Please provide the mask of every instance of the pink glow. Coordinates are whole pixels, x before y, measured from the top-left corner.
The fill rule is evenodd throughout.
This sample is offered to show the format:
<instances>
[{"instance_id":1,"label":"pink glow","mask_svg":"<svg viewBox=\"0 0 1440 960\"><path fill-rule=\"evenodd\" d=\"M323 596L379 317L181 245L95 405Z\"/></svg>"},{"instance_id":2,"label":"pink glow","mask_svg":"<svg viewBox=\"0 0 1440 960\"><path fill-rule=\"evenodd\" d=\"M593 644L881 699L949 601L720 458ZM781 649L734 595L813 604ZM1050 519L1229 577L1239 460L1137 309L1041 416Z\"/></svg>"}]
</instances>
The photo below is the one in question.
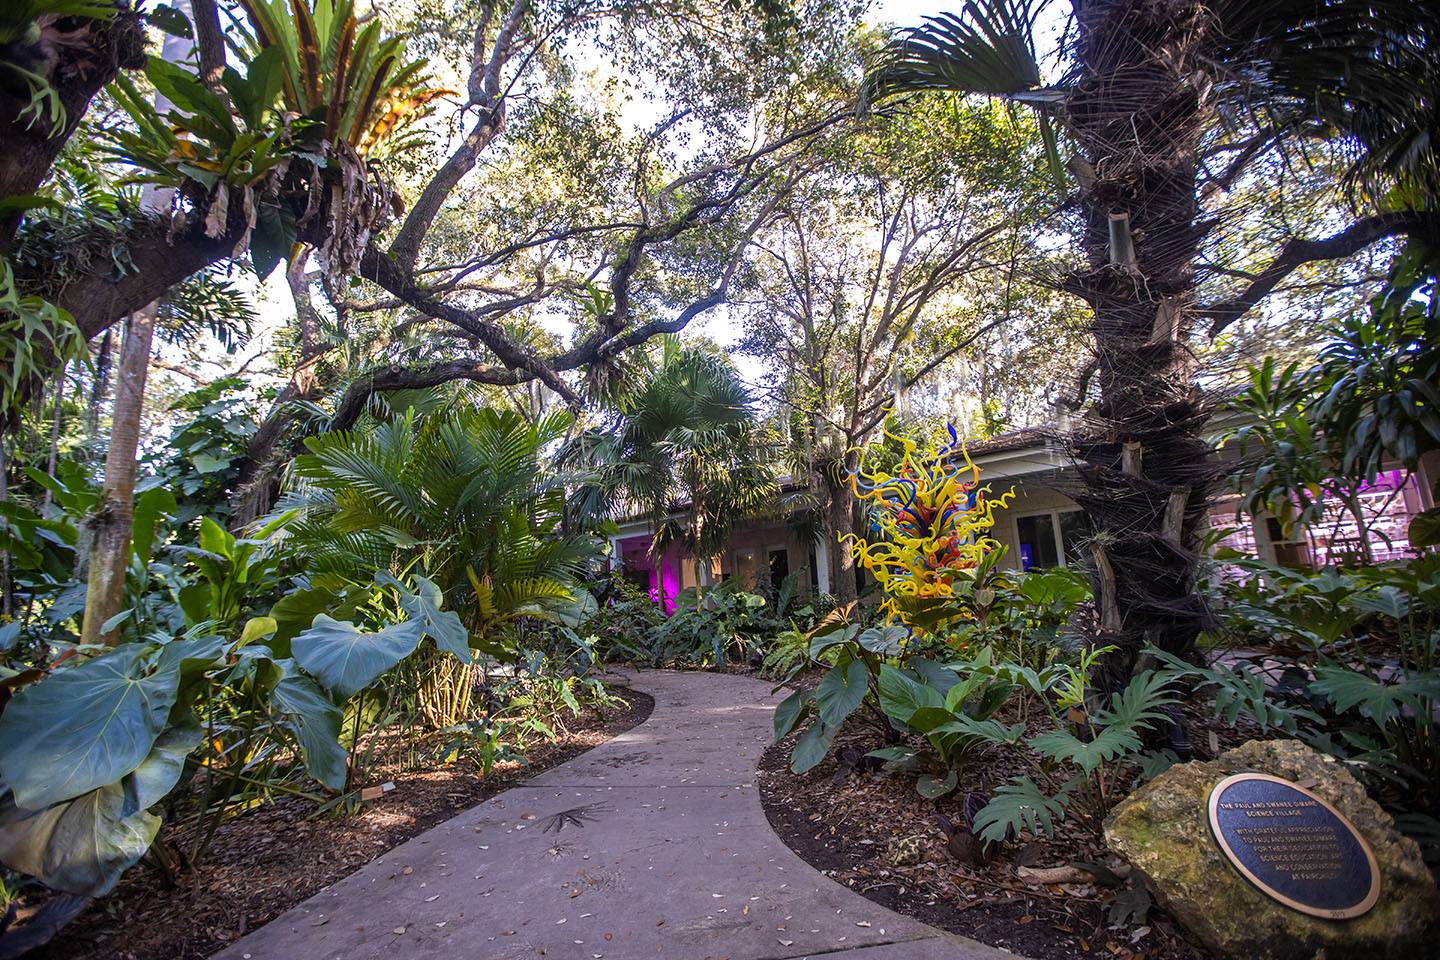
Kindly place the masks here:
<instances>
[{"instance_id":1,"label":"pink glow","mask_svg":"<svg viewBox=\"0 0 1440 960\"><path fill-rule=\"evenodd\" d=\"M649 553L650 539L647 535L620 539L620 556L626 568L630 571L648 575L648 590L652 602L660 603L668 616L675 611L675 599L679 592L680 558L678 549L672 548L662 554L658 570Z\"/></svg>"},{"instance_id":2,"label":"pink glow","mask_svg":"<svg viewBox=\"0 0 1440 960\"><path fill-rule=\"evenodd\" d=\"M678 551L672 549L666 551L662 558L661 590L663 607L667 615L673 614L675 610L675 600L679 590L679 562Z\"/></svg>"}]
</instances>

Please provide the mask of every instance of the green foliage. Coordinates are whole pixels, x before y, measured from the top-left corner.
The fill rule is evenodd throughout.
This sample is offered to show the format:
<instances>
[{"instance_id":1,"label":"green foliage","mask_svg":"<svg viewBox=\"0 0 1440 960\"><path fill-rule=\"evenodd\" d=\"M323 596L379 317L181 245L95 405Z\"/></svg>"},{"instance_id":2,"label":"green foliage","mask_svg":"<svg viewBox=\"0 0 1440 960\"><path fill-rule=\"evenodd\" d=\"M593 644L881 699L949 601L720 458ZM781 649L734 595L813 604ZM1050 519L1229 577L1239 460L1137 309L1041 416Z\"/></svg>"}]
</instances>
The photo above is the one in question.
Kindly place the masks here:
<instances>
[{"instance_id":1,"label":"green foliage","mask_svg":"<svg viewBox=\"0 0 1440 960\"><path fill-rule=\"evenodd\" d=\"M1027 777L1018 777L997 788L989 802L975 816L972 826L982 841L997 843L1019 835L1027 829L1034 835L1044 834L1053 838L1055 822L1064 819L1073 785L1068 781L1051 795Z\"/></svg>"},{"instance_id":2,"label":"green foliage","mask_svg":"<svg viewBox=\"0 0 1440 960\"><path fill-rule=\"evenodd\" d=\"M239 393L246 386L241 378L223 378L185 394L171 404L171 410L184 417L175 427L162 448L145 457L144 464L152 473L140 481L139 489L162 488L170 490L177 499L175 526L184 526L203 515L224 521L230 513L230 494L240 480L240 461L257 426L253 408Z\"/></svg>"},{"instance_id":3,"label":"green foliage","mask_svg":"<svg viewBox=\"0 0 1440 960\"><path fill-rule=\"evenodd\" d=\"M47 25L70 18L102 20L115 16L118 7L96 0L14 0L0 12L0 78L8 87L13 78L19 78L30 98L19 111L16 119L30 118L30 123L39 125L55 137L65 128L67 118L60 94L49 80L48 48L58 40L45 34L40 21L47 21Z\"/></svg>"},{"instance_id":4,"label":"green foliage","mask_svg":"<svg viewBox=\"0 0 1440 960\"><path fill-rule=\"evenodd\" d=\"M345 785L344 751L337 742L340 710L287 660L276 659L262 643L225 642L202 631L174 641L125 644L90 657L83 653L54 666L49 676L20 690L0 717L0 772L5 788L0 805L0 861L60 890L83 896L99 896L113 887L120 874L148 850L161 822L151 811L199 765L230 774L228 790L217 789L212 778L209 796L224 807L243 772L255 773L254 754L277 740L294 743L311 772L332 788ZM223 718L239 704L248 706L240 730L227 726ZM214 830L210 820L191 854L197 859Z\"/></svg>"},{"instance_id":5,"label":"green foliage","mask_svg":"<svg viewBox=\"0 0 1440 960\"><path fill-rule=\"evenodd\" d=\"M326 144L345 143L364 156L383 144L393 151L414 148L425 141L406 131L425 115L427 104L446 92L425 86L425 61L407 59L404 40L398 36L386 36L380 19L357 20L351 0L310 0L293 3L282 0L239 0L248 20L247 43L253 63L265 58L268 72L264 90L252 91L239 84L243 97L231 90L232 78L227 75L226 86L241 109L255 109L282 92L285 107L315 124L318 137Z\"/></svg>"},{"instance_id":6,"label":"green foliage","mask_svg":"<svg viewBox=\"0 0 1440 960\"><path fill-rule=\"evenodd\" d=\"M152 56L145 69L145 77L176 109L163 113L150 103L130 79L121 73L109 91L130 119L134 129L118 128L112 131L115 157L144 171L135 178L139 182L177 188L192 182L206 194L214 192L217 204L210 209L222 228L232 189L256 188L284 165L297 148L291 126L281 120L276 106L280 91L279 54L263 52L245 64L245 75L227 67L224 84L235 109L184 67Z\"/></svg>"},{"instance_id":7,"label":"green foliage","mask_svg":"<svg viewBox=\"0 0 1440 960\"><path fill-rule=\"evenodd\" d=\"M988 744L1016 744L1024 734L1024 724L1004 725L991 718L1009 699L1014 686L990 672L989 650L974 662L956 665L958 670L919 658L912 658L906 670L886 664L881 668L878 685L879 706L889 718L927 738L943 776L938 780L933 776L921 779L916 786L925 797L933 799L954 788L960 772L971 756Z\"/></svg>"},{"instance_id":8,"label":"green foliage","mask_svg":"<svg viewBox=\"0 0 1440 960\"><path fill-rule=\"evenodd\" d=\"M1008 550L1002 547L987 554L970 576L955 582L955 598L931 609L930 618L955 617L943 638L946 646L957 650L988 649L995 659L1040 670L1066 657L1076 641L1065 633L1079 606L1093 596L1088 579L1074 569L1061 567L1023 572L1002 566Z\"/></svg>"},{"instance_id":9,"label":"green foliage","mask_svg":"<svg viewBox=\"0 0 1440 960\"><path fill-rule=\"evenodd\" d=\"M1386 285L1372 302L1369 314L1348 316L1329 331L1317 363L1306 371L1295 364L1282 368L1271 358L1250 369L1250 386L1230 403L1246 420L1226 438L1238 446L1242 459L1232 478L1242 494L1241 507L1252 515L1271 514L1278 518L1287 537L1295 539L1320 521L1327 501L1341 504L1350 513L1368 544L1367 522L1358 497L1362 488L1395 463L1414 472L1424 452L1440 447L1440 338L1440 310L1433 295L1440 257L1429 243L1416 237L1396 258Z\"/></svg>"},{"instance_id":10,"label":"green foliage","mask_svg":"<svg viewBox=\"0 0 1440 960\"><path fill-rule=\"evenodd\" d=\"M807 772L824 759L837 732L846 719L863 705L868 707L866 715L889 729L878 706L877 696L881 672L900 652L905 629L897 627L863 629L858 623L834 628L826 624L805 638L809 644L805 662L831 665L816 689L802 689L787 697L776 710L773 735L777 741L791 732L802 720L813 716L813 721L797 742L792 755L792 770L797 773Z\"/></svg>"},{"instance_id":11,"label":"green foliage","mask_svg":"<svg viewBox=\"0 0 1440 960\"><path fill-rule=\"evenodd\" d=\"M688 664L722 665L734 658L746 658L772 629L775 620L767 613L765 597L744 590L740 579L732 578L716 586L686 588L675 597L675 613L650 630L649 639L651 656L657 664L677 662Z\"/></svg>"},{"instance_id":12,"label":"green foliage","mask_svg":"<svg viewBox=\"0 0 1440 960\"><path fill-rule=\"evenodd\" d=\"M584 632L595 638L597 659L608 662L651 660L650 632L665 621L664 611L650 597L648 592L622 577L612 574L609 578L590 585L591 592L597 599L597 610L582 626Z\"/></svg>"},{"instance_id":13,"label":"green foliage","mask_svg":"<svg viewBox=\"0 0 1440 960\"><path fill-rule=\"evenodd\" d=\"M975 819L976 834L988 842L1019 836L1025 830L1053 835L1054 820L1076 812L1081 826L1098 833L1104 817L1134 779L1124 776L1124 770L1155 771L1159 768L1142 751L1143 737L1168 719L1161 709L1177 701L1170 690L1175 678L1164 672L1144 671L1134 676L1126 687L1112 695L1104 705L1087 711L1077 706L1092 700L1087 675L1102 653L1098 651L1078 668L1071 668L1069 678L1057 681L1054 699L1044 700L1050 707L1051 728L1025 741L1036 756L1035 771L1045 787L1024 776L999 789Z\"/></svg>"},{"instance_id":14,"label":"green foliage","mask_svg":"<svg viewBox=\"0 0 1440 960\"><path fill-rule=\"evenodd\" d=\"M717 352L683 344L677 337L663 337L655 350L643 357L637 382L624 388L606 424L582 434L568 446L563 459L589 470L592 476L577 493L579 519L615 518L626 509L645 512L655 528L651 553L657 556L674 543L696 558L715 557L725 545L736 521L770 503L778 492L776 471L768 455L743 383L729 361Z\"/></svg>"},{"instance_id":15,"label":"green foliage","mask_svg":"<svg viewBox=\"0 0 1440 960\"><path fill-rule=\"evenodd\" d=\"M417 590L413 593L397 580L382 572L377 575L377 582L396 588L400 594L400 603L410 618L388 624L375 631L366 631L347 621L338 621L324 614L315 616L312 626L294 638L292 648L296 661L337 697L347 699L362 691L396 666L417 648L423 638L431 638L438 648L464 661L470 660L467 631L454 611L440 611L439 604L443 598L434 583L417 576Z\"/></svg>"},{"instance_id":16,"label":"green foliage","mask_svg":"<svg viewBox=\"0 0 1440 960\"><path fill-rule=\"evenodd\" d=\"M1263 657L1232 654L1231 664L1183 671L1214 693L1217 713L1229 721L1245 716L1265 729L1280 729L1342 759L1396 811L1432 814L1440 802L1440 743L1434 719L1440 703L1440 558L1428 555L1401 566L1314 572L1272 566L1250 558L1231 563L1241 577L1226 584L1223 607L1224 631L1216 640L1248 646L1263 638Z\"/></svg>"},{"instance_id":17,"label":"green foliage","mask_svg":"<svg viewBox=\"0 0 1440 960\"><path fill-rule=\"evenodd\" d=\"M311 558L311 586L338 592L346 585L367 582L375 570L421 570L444 594L470 633L470 645L493 656L514 658L517 648L516 626L525 619L561 620L584 592L576 580L599 551L594 538L561 533L564 481L544 467L545 450L569 427L569 416L557 413L530 424L515 413L459 406L420 416L413 410L375 427L308 438L308 453L295 459L293 493L281 504L300 510L300 520L290 531L296 547Z\"/></svg>"},{"instance_id":18,"label":"green foliage","mask_svg":"<svg viewBox=\"0 0 1440 960\"><path fill-rule=\"evenodd\" d=\"M89 363L89 355L82 333L71 314L38 296L21 294L15 284L14 274L8 257L0 257L0 410L9 415L18 411L24 392L34 385L35 379L49 374L56 362L78 360Z\"/></svg>"}]
</instances>

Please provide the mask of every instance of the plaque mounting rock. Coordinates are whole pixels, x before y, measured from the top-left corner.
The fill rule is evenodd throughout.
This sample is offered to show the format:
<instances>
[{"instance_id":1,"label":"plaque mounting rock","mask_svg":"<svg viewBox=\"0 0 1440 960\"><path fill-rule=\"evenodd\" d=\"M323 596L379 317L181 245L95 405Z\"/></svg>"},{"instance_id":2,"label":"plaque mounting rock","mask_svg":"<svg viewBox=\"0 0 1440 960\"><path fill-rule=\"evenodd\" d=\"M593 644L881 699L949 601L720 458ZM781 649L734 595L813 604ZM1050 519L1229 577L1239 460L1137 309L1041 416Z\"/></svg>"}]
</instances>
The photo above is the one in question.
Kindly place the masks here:
<instances>
[{"instance_id":1,"label":"plaque mounting rock","mask_svg":"<svg viewBox=\"0 0 1440 960\"><path fill-rule=\"evenodd\" d=\"M1104 825L1107 844L1143 876L1152 893L1187 930L1206 955L1229 960L1421 960L1440 957L1440 894L1415 842L1396 831L1393 822L1343 765L1294 740L1252 741L1210 760L1178 764L1154 778L1115 807ZM1368 910L1344 920L1291 907L1245 875L1217 840L1208 811L1220 785L1221 834L1235 851L1242 837L1233 831L1280 824L1335 825L1318 819L1317 810L1343 817L1342 839L1356 833L1365 843L1355 872L1364 891L1318 901L1300 886L1286 886L1280 867L1301 862L1320 869L1292 870L1305 888L1335 883L1334 851L1323 841L1295 842L1296 850L1263 841L1276 833L1251 834L1241 857L1252 858L1265 869L1251 871L1289 899L1330 911L1363 904L1371 881L1370 856L1378 866L1378 898ZM1305 806L1241 807L1256 802L1301 803ZM1256 785L1255 773L1281 782ZM1265 816L1267 810L1300 815ZM1312 807L1307 804L1316 797L1326 803ZM1244 784L1233 779L1236 775L1250 775ZM1247 791L1275 791L1255 796Z\"/></svg>"},{"instance_id":2,"label":"plaque mounting rock","mask_svg":"<svg viewBox=\"0 0 1440 960\"><path fill-rule=\"evenodd\" d=\"M1347 819L1327 801L1294 782L1263 773L1240 773L1222 779L1209 794L1208 813L1211 832L1230 863L1261 892L1290 908L1309 915L1334 920L1349 920L1363 915L1375 906L1380 896L1380 870L1370 846Z\"/></svg>"}]
</instances>

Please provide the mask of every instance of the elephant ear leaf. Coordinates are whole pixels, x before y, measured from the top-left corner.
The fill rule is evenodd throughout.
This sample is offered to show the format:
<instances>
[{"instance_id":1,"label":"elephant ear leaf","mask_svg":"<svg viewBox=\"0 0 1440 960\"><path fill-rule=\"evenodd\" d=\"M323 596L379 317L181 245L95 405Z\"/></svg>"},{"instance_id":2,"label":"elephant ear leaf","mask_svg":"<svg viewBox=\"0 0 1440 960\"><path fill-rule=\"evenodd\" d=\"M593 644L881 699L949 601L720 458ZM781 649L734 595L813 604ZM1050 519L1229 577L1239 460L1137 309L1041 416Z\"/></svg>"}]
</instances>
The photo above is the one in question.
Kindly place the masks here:
<instances>
[{"instance_id":1,"label":"elephant ear leaf","mask_svg":"<svg viewBox=\"0 0 1440 960\"><path fill-rule=\"evenodd\" d=\"M178 665L172 663L159 670L151 670L146 645L126 645L75 667L63 668L18 693L0 717L0 776L11 787L17 806L35 812L114 783L135 770L150 753L176 700Z\"/></svg>"},{"instance_id":2,"label":"elephant ear leaf","mask_svg":"<svg viewBox=\"0 0 1440 960\"><path fill-rule=\"evenodd\" d=\"M108 784L71 799L35 811L17 807L10 792L0 797L0 861L10 868L29 875L55 889L80 896L101 896L111 890L125 869L137 862L149 848L160 826L160 818L143 810L126 816L127 800L124 787L119 782Z\"/></svg>"},{"instance_id":3,"label":"elephant ear leaf","mask_svg":"<svg viewBox=\"0 0 1440 960\"><path fill-rule=\"evenodd\" d=\"M281 678L271 694L271 702L298 743L308 772L318 781L328 787L339 790L344 788L347 774L347 753L338 741L343 717L340 709L328 698L317 684L305 676L294 673Z\"/></svg>"},{"instance_id":4,"label":"elephant ear leaf","mask_svg":"<svg viewBox=\"0 0 1440 960\"><path fill-rule=\"evenodd\" d=\"M422 576L416 576L416 589L413 593L402 586L401 605L411 619L420 623L424 634L432 639L440 649L450 653L464 662L470 662L471 656L468 631L456 612L441 609L444 599L443 592L439 586Z\"/></svg>"},{"instance_id":5,"label":"elephant ear leaf","mask_svg":"<svg viewBox=\"0 0 1440 960\"><path fill-rule=\"evenodd\" d=\"M0 795L0 863L35 877L48 886L74 895L94 897L109 893L122 873L146 854L160 826L160 818L147 811L171 791L183 771L185 760L203 738L203 729L194 723L167 729L156 740L151 751L130 776L37 811L16 807L12 793Z\"/></svg>"},{"instance_id":6,"label":"elephant ear leaf","mask_svg":"<svg viewBox=\"0 0 1440 960\"><path fill-rule=\"evenodd\" d=\"M292 643L292 654L303 668L334 694L346 699L368 686L416 649L422 634L422 624L416 619L388 626L377 632L363 632L347 621L338 621L324 614L318 614L310 628L296 636Z\"/></svg>"},{"instance_id":7,"label":"elephant ear leaf","mask_svg":"<svg viewBox=\"0 0 1440 960\"><path fill-rule=\"evenodd\" d=\"M832 668L821 681L814 692L821 722L836 729L863 701L868 691L868 671L863 661L853 660L843 667L838 665Z\"/></svg>"}]
</instances>

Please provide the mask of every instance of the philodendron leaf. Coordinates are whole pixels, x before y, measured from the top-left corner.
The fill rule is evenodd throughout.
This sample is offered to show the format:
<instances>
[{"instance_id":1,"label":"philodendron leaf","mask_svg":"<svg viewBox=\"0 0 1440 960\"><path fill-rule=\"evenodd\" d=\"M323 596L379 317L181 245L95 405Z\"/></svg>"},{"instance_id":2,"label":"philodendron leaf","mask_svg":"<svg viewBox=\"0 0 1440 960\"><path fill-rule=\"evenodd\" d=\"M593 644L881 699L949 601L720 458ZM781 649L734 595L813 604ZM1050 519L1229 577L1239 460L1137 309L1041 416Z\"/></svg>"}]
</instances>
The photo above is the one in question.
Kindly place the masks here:
<instances>
[{"instance_id":1,"label":"philodendron leaf","mask_svg":"<svg viewBox=\"0 0 1440 960\"><path fill-rule=\"evenodd\" d=\"M777 707L774 714L774 739L778 741L788 734L795 726L803 714L811 695L809 691L799 690L786 697Z\"/></svg>"},{"instance_id":2,"label":"philodendron leaf","mask_svg":"<svg viewBox=\"0 0 1440 960\"><path fill-rule=\"evenodd\" d=\"M944 709L944 698L934 687L918 682L896 668L886 664L881 667L878 683L879 699L884 713L908 725L915 713L923 708Z\"/></svg>"},{"instance_id":3,"label":"philodendron leaf","mask_svg":"<svg viewBox=\"0 0 1440 960\"><path fill-rule=\"evenodd\" d=\"M293 591L277 600L272 606L268 616L276 622L276 631L269 639L267 644L279 657L288 657L291 652L290 644L294 637L307 628L313 621L316 615L323 612L336 601L336 593L331 590L314 587L308 587Z\"/></svg>"},{"instance_id":4,"label":"philodendron leaf","mask_svg":"<svg viewBox=\"0 0 1440 960\"><path fill-rule=\"evenodd\" d=\"M35 812L113 783L135 770L148 756L176 699L177 665L151 672L147 661L149 647L131 643L73 668L61 668L44 680L21 690L0 716L0 775L14 792L16 805Z\"/></svg>"},{"instance_id":5,"label":"philodendron leaf","mask_svg":"<svg viewBox=\"0 0 1440 960\"><path fill-rule=\"evenodd\" d=\"M100 896L110 892L122 873L140 859L149 848L162 822L147 809L161 801L177 783L187 757L203 739L203 729L196 723L166 728L134 773L115 783L107 784L78 797L35 811L18 808L9 792L0 797L0 863L35 877L54 889L82 896Z\"/></svg>"},{"instance_id":6,"label":"philodendron leaf","mask_svg":"<svg viewBox=\"0 0 1440 960\"><path fill-rule=\"evenodd\" d=\"M868 691L868 670L863 662L856 660L843 667L837 665L827 673L816 688L815 697L821 721L829 726L838 727L862 702Z\"/></svg>"},{"instance_id":7,"label":"philodendron leaf","mask_svg":"<svg viewBox=\"0 0 1440 960\"><path fill-rule=\"evenodd\" d=\"M301 666L335 694L346 699L365 688L415 650L422 635L421 621L413 620L391 625L377 632L363 632L349 622L335 620L323 613L315 617L312 626L295 637L292 643L293 655Z\"/></svg>"},{"instance_id":8,"label":"philodendron leaf","mask_svg":"<svg viewBox=\"0 0 1440 960\"><path fill-rule=\"evenodd\" d=\"M37 878L51 888L81 896L101 896L110 891L124 871L147 852L161 824L160 818L142 810L127 814L126 789L118 781L95 789L80 796L33 812L16 806L11 792L0 796L0 861L10 868Z\"/></svg>"},{"instance_id":9,"label":"philodendron leaf","mask_svg":"<svg viewBox=\"0 0 1440 960\"><path fill-rule=\"evenodd\" d=\"M817 719L797 741L792 756L792 771L798 774L805 773L820 763L828 752L836 730Z\"/></svg>"},{"instance_id":10,"label":"philodendron leaf","mask_svg":"<svg viewBox=\"0 0 1440 960\"><path fill-rule=\"evenodd\" d=\"M390 578L401 591L401 605L412 620L420 622L424 634L433 639L439 648L468 663L471 659L469 633L456 612L442 609L444 597L440 587L426 578L416 575L416 589L413 593L397 580Z\"/></svg>"},{"instance_id":11,"label":"philodendron leaf","mask_svg":"<svg viewBox=\"0 0 1440 960\"><path fill-rule=\"evenodd\" d=\"M339 742L343 714L314 681L297 673L290 673L277 683L271 695L271 703L284 718L284 723L299 743L307 771L318 781L328 787L339 790L344 788L347 774L347 754Z\"/></svg>"}]
</instances>

